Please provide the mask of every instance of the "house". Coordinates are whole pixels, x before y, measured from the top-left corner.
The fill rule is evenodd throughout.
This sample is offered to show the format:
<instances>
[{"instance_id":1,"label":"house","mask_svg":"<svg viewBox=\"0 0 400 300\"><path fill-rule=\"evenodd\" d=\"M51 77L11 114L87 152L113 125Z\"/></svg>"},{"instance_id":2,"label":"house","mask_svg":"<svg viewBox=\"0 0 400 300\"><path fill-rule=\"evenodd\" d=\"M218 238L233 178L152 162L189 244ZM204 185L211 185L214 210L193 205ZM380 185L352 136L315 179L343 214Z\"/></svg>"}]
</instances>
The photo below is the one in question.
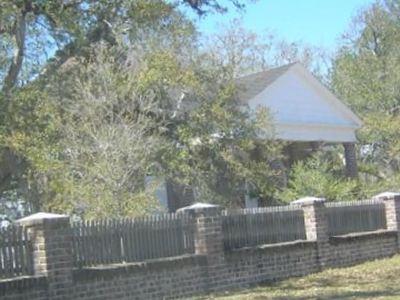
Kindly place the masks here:
<instances>
[{"instance_id":1,"label":"house","mask_svg":"<svg viewBox=\"0 0 400 300\"><path fill-rule=\"evenodd\" d=\"M274 125L276 138L290 142L287 151L293 161L300 159L306 153L316 148L321 144L338 143L343 144L345 161L346 173L348 177L357 177L357 171L355 147L356 137L356 130L361 127L362 122L353 112L319 81L304 67L299 63L291 64L241 77L237 81L239 91L238 95L240 102L254 109L258 107L265 107L269 109ZM173 210L191 203L193 199L193 193L190 188L171 186L164 187L167 196L168 208ZM246 203L250 206L256 205L250 202Z\"/></svg>"}]
</instances>

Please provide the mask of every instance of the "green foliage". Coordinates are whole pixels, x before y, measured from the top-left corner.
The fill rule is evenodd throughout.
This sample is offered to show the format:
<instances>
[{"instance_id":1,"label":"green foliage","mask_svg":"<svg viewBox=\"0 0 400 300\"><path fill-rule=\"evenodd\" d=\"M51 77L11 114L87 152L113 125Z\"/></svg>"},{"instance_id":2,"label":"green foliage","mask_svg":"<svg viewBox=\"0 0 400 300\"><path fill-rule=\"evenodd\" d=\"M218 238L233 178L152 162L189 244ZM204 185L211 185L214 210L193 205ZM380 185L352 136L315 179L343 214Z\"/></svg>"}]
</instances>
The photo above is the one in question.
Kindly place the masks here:
<instances>
[{"instance_id":1,"label":"green foliage","mask_svg":"<svg viewBox=\"0 0 400 300\"><path fill-rule=\"evenodd\" d=\"M279 194L278 198L285 202L290 202L300 198L308 196L321 197L325 198L330 201L349 201L359 199L360 193L360 188L359 183L355 180L345 178L340 174L338 169L332 168L332 164L321 155L316 155L306 160L297 162L291 169L289 176L288 187ZM341 165L335 164L336 168Z\"/></svg>"},{"instance_id":2,"label":"green foliage","mask_svg":"<svg viewBox=\"0 0 400 300\"><path fill-rule=\"evenodd\" d=\"M90 218L128 216L146 213L155 209L154 186L146 187L145 178L149 175L191 185L199 201L217 202L227 206L239 205L244 190L264 199L279 198L288 202L303 196L319 196L334 200L349 200L371 196L385 189L399 190L400 152L400 60L398 48L400 40L400 18L398 1L378 1L359 16L334 61L331 76L332 87L363 119L364 125L360 133L360 180L344 179L342 160L337 149L297 163L290 172L288 187L278 194L278 181L284 170L272 167L282 158L280 142L272 142L273 132L267 110L251 112L248 107L238 105L234 76L272 65L300 59L313 68L314 49L281 42L274 46L273 38L259 43L258 37L233 25L205 50L201 48L196 28L179 9L180 4L188 5L200 14L214 10L222 12L225 8L222 1L166 1L160 0L74 1L68 4L58 1L2 1L0 5L0 169L0 189L4 197L32 211L39 210L74 213ZM246 1L229 1L239 9Z\"/></svg>"},{"instance_id":3,"label":"green foliage","mask_svg":"<svg viewBox=\"0 0 400 300\"><path fill-rule=\"evenodd\" d=\"M85 0L68 2L52 1L21 1L3 1L0 5L0 112L0 188L5 202L25 203L31 211L42 210L80 214L87 217L122 216L145 213L155 208L154 187L145 187L144 180L147 174L169 176L161 153L176 151L176 131L179 125L189 120L178 116L182 93L200 92L199 84L202 80L194 70L193 57L196 53L196 35L194 26L179 10L179 4L187 4L201 14L212 10L223 11L219 1L181 1L174 3L161 0L153 1L136 0L96 1ZM233 1L236 7L242 8L242 1Z\"/></svg>"},{"instance_id":4,"label":"green foliage","mask_svg":"<svg viewBox=\"0 0 400 300\"><path fill-rule=\"evenodd\" d=\"M228 206L240 205L246 182L254 186L258 195L271 195L272 182L267 180L273 173L269 163L279 156L278 143L270 141L258 141L258 135L261 130L268 130L264 122L270 118L264 113L260 112L256 118L251 119L247 110L239 106L234 97L235 87L231 84L223 83L211 98L209 92L213 88L211 83L216 82L216 77L207 77L203 74L203 90L207 98L200 94L195 97L199 103L197 107L189 112L184 119L177 127L173 142L174 146L164 153L164 159L170 178L180 178L183 183L192 185L197 193L198 200L208 202L212 201ZM255 152L259 152L257 157Z\"/></svg>"},{"instance_id":5,"label":"green foliage","mask_svg":"<svg viewBox=\"0 0 400 300\"><path fill-rule=\"evenodd\" d=\"M29 114L20 120L22 133L12 134L12 145L15 152L26 158L26 172L30 188L23 197L31 201L32 194L37 194L36 207L49 211L74 213L86 217L111 217L130 216L149 212L155 209L154 188L146 188L144 180L150 174L192 185L201 200L223 203L228 206L239 202L245 181L251 184L259 195L271 195L272 185L267 179L273 176L269 163L280 154L275 142L255 142L260 132L270 138L271 132L266 111L259 111L252 118L245 107L240 107L235 99L235 85L221 72L205 68L196 60L182 62L172 48L142 52L124 44L111 47L99 43L92 51L91 58L73 61L52 79L42 91L40 97L49 112L39 110L41 106L35 108L44 115L34 115L30 121ZM27 130L25 120L34 123L29 136L17 137ZM54 153L48 160L40 161L45 157L36 151L49 154ZM38 94L31 93L32 98L37 105ZM14 109L19 118L23 111ZM39 142L43 133L43 147ZM41 127L41 119L46 120Z\"/></svg>"},{"instance_id":6,"label":"green foliage","mask_svg":"<svg viewBox=\"0 0 400 300\"><path fill-rule=\"evenodd\" d=\"M137 64L129 65L119 57L125 53L118 47L109 48L98 44L90 61L81 60L71 67L70 74L61 73L54 86L50 86L50 91L61 105L62 123L60 127L59 143L62 147L61 160L63 167L63 182L59 187L56 199L51 199L51 210L60 209L60 203L64 201L72 212L83 214L88 217L123 216L144 213L153 207L151 195L146 193L144 185L144 178L151 169L155 156L155 149L159 141L156 129L162 125L162 121L152 119L159 106L153 101L157 99L149 89L142 90L142 81L138 80L142 66Z\"/></svg>"},{"instance_id":7,"label":"green foliage","mask_svg":"<svg viewBox=\"0 0 400 300\"><path fill-rule=\"evenodd\" d=\"M1 188L5 195L5 199L15 200L21 205L25 205L25 211L36 210L43 204L42 200L50 191L45 190L42 185L32 184L46 181L60 170L58 137L60 117L55 104L50 101L47 93L36 85L32 85L20 89L13 93L13 101L9 103L0 97L3 115L1 119L0 142L1 153L0 160L3 178Z\"/></svg>"},{"instance_id":8,"label":"green foliage","mask_svg":"<svg viewBox=\"0 0 400 300\"><path fill-rule=\"evenodd\" d=\"M400 54L398 50L400 39L400 23L398 7L398 1L377 1L357 16L352 25L352 29L345 37L343 45L333 63L332 78L332 86L341 98L345 100L363 120L364 124L359 133L359 137L362 151L361 162L365 164L371 164L369 175L377 179L387 178L400 171L400 88Z\"/></svg>"}]
</instances>

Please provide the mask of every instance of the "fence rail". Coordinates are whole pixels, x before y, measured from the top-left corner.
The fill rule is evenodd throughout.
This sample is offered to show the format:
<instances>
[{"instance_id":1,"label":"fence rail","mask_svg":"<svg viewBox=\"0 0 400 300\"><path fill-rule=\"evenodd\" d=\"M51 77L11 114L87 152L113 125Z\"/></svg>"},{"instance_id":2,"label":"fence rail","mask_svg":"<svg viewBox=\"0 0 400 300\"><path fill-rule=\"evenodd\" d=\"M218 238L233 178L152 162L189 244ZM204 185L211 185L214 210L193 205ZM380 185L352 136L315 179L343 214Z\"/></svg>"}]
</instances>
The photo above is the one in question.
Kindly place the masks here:
<instances>
[{"instance_id":1,"label":"fence rail","mask_svg":"<svg viewBox=\"0 0 400 300\"><path fill-rule=\"evenodd\" d=\"M190 214L164 214L131 219L103 220L76 222L71 224L74 263L76 267L80 267L127 262L134 262L194 253L195 223ZM223 241L226 250L298 240L306 240L306 234L303 209L299 206L290 205L275 207L223 211L221 217ZM328 234L332 236L358 232L373 231L386 228L386 215L384 203L376 200L325 203L328 228ZM17 276L33 274L33 250L26 231L22 226L11 226L7 228L0 229L0 278L8 278Z\"/></svg>"},{"instance_id":2,"label":"fence rail","mask_svg":"<svg viewBox=\"0 0 400 300\"><path fill-rule=\"evenodd\" d=\"M165 214L131 219L87 221L72 224L73 238L73 249L75 265L79 267L113 263L132 262L165 257L169 257L192 253L194 252L194 230L190 216L183 214Z\"/></svg>"},{"instance_id":3,"label":"fence rail","mask_svg":"<svg viewBox=\"0 0 400 300\"><path fill-rule=\"evenodd\" d=\"M303 212L301 208L296 206L282 206L276 207L250 209L246 209L234 211L224 211L222 218L222 228L224 239L224 248L228 250L265 244L270 244L298 240L305 240L306 237Z\"/></svg>"},{"instance_id":4,"label":"fence rail","mask_svg":"<svg viewBox=\"0 0 400 300\"><path fill-rule=\"evenodd\" d=\"M386 223L385 208L383 203L377 200L362 200L364 201L342 202L330 202L326 203L326 209L328 225L328 232L330 236L341 235L358 232L373 231L386 228Z\"/></svg>"},{"instance_id":5,"label":"fence rail","mask_svg":"<svg viewBox=\"0 0 400 300\"><path fill-rule=\"evenodd\" d=\"M27 235L26 229L24 229L20 226L11 226L9 227L0 229L0 278L7 278L33 274L33 266L31 245Z\"/></svg>"}]
</instances>

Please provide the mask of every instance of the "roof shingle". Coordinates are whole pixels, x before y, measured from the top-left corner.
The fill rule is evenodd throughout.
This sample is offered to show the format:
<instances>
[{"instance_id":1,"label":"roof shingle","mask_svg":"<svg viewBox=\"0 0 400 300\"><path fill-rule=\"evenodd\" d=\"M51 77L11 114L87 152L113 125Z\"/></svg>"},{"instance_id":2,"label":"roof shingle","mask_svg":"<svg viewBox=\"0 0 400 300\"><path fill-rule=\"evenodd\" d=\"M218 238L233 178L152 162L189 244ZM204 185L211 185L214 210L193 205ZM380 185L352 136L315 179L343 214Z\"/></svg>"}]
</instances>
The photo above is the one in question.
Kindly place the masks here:
<instances>
[{"instance_id":1,"label":"roof shingle","mask_svg":"<svg viewBox=\"0 0 400 300\"><path fill-rule=\"evenodd\" d=\"M236 82L238 86L238 98L241 103L246 103L260 93L288 70L292 66L297 63L292 63L286 65L260 72L252 74L237 78Z\"/></svg>"}]
</instances>

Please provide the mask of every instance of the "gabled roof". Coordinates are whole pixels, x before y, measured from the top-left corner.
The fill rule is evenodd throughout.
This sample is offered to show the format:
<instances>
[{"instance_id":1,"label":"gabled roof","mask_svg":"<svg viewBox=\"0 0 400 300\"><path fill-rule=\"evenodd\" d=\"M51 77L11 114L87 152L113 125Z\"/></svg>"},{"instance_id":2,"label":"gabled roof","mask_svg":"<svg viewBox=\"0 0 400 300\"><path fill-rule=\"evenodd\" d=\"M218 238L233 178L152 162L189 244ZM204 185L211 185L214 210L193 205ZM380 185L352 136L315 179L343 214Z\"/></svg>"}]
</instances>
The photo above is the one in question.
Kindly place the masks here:
<instances>
[{"instance_id":1,"label":"gabled roof","mask_svg":"<svg viewBox=\"0 0 400 300\"><path fill-rule=\"evenodd\" d=\"M292 66L297 63L293 63L285 65L279 67L251 74L241 77L237 78L236 82L238 85L239 89L238 96L241 103L246 103L260 93L277 79L289 70Z\"/></svg>"},{"instance_id":2,"label":"gabled roof","mask_svg":"<svg viewBox=\"0 0 400 300\"><path fill-rule=\"evenodd\" d=\"M294 71L298 73L313 85L331 102L347 115L360 127L363 123L357 115L356 115L326 87L318 80L300 63L296 62L263 71L247 75L236 79L238 86L238 97L240 102L245 104L247 103L274 83L278 79L290 71Z\"/></svg>"},{"instance_id":3,"label":"gabled roof","mask_svg":"<svg viewBox=\"0 0 400 300\"><path fill-rule=\"evenodd\" d=\"M286 140L349 142L355 141L355 130L363 125L361 120L341 101L318 80L303 66L297 62L281 67L245 76L237 79L238 89L238 97L240 102L254 108L261 105L270 109L277 132L277 137Z\"/></svg>"}]
</instances>

